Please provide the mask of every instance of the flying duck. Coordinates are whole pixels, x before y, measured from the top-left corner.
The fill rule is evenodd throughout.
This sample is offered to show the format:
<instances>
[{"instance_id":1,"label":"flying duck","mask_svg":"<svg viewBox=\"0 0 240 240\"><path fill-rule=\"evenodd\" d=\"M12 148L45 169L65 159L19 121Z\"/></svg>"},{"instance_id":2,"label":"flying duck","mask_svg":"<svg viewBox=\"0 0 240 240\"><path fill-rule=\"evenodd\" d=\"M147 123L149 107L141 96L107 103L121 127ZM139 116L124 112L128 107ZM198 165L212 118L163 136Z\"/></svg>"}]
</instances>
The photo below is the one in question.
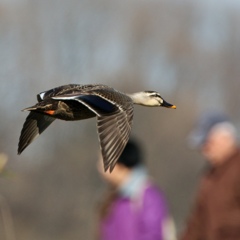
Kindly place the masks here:
<instances>
[{"instance_id":1,"label":"flying duck","mask_svg":"<svg viewBox=\"0 0 240 240\"><path fill-rule=\"evenodd\" d=\"M69 121L80 120L95 117L97 118L97 128L102 156L104 164L104 171L108 170L112 171L125 146L129 139L133 118L133 105L136 104L147 106L160 106L175 109L176 106L166 102L157 91L146 91L129 94L122 93L108 86L100 84L81 85L77 84L69 84L61 86L39 93L37 96L38 103L31 107L26 108L21 111L30 111L29 115L28 115L21 131L18 147L18 154L21 154L24 149L51 124L55 119L59 119Z\"/></svg>"}]
</instances>

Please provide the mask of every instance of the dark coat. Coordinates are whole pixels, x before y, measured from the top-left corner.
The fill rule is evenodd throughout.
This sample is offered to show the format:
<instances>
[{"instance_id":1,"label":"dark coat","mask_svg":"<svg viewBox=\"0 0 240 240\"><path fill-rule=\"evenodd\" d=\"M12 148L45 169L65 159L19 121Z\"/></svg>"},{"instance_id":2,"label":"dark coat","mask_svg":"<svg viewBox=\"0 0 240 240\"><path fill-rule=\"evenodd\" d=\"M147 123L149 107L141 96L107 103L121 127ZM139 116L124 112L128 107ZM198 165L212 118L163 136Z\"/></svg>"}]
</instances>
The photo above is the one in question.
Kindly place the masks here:
<instances>
[{"instance_id":1,"label":"dark coat","mask_svg":"<svg viewBox=\"0 0 240 240\"><path fill-rule=\"evenodd\" d=\"M180 239L183 240L240 240L240 151L237 151L220 166L210 169L203 178L200 183L200 188L190 217L187 226Z\"/></svg>"}]
</instances>

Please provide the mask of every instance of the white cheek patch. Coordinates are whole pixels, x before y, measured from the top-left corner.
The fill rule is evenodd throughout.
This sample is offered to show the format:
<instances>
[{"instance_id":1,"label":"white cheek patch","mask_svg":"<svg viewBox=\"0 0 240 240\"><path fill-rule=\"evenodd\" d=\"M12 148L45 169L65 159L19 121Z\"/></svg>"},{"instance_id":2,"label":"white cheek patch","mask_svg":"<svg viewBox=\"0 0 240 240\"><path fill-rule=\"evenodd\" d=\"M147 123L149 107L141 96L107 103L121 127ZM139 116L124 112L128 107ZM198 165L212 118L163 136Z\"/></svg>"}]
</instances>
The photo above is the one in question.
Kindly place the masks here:
<instances>
[{"instance_id":1,"label":"white cheek patch","mask_svg":"<svg viewBox=\"0 0 240 240\"><path fill-rule=\"evenodd\" d=\"M155 100L157 99L151 98L153 99L149 99L147 102L147 105L151 106L155 106L160 105L159 101Z\"/></svg>"}]
</instances>

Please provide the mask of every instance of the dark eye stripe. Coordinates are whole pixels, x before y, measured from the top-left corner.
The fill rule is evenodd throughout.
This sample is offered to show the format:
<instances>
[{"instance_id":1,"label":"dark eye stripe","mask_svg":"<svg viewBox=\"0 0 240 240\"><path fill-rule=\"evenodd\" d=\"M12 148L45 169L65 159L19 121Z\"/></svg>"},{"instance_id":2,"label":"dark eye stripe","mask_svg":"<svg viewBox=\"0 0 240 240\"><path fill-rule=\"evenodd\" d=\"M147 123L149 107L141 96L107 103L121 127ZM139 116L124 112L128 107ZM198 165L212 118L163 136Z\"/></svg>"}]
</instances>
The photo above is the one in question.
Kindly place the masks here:
<instances>
[{"instance_id":1,"label":"dark eye stripe","mask_svg":"<svg viewBox=\"0 0 240 240\"><path fill-rule=\"evenodd\" d=\"M158 94L152 94L151 96L153 97L160 98L162 97Z\"/></svg>"}]
</instances>

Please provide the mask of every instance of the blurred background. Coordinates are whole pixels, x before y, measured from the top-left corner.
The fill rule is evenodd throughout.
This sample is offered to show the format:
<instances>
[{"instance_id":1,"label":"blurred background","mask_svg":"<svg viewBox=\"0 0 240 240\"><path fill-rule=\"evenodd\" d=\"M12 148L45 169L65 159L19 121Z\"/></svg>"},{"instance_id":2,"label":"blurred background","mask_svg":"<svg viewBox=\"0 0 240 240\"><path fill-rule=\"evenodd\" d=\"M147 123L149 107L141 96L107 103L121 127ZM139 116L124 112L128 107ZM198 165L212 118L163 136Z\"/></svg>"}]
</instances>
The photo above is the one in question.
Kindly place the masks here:
<instances>
[{"instance_id":1,"label":"blurred background","mask_svg":"<svg viewBox=\"0 0 240 240\"><path fill-rule=\"evenodd\" d=\"M210 109L222 110L229 114L239 129L240 75L240 1L234 0L110 0L0 0L0 78L1 84L0 153L0 214L0 239L24 240L77 239L94 239L96 224L96 206L105 187L96 170L96 165L99 147L94 119L77 122L56 121L18 157L17 148L19 135L27 114L20 110L36 103L36 94L57 86L70 83L86 84L91 83L101 83L109 85L123 92L132 92L144 90L157 90L169 102L178 106L176 110L136 106L132 136L137 137L144 147L146 160L150 172L158 186L165 191L178 231L182 229L191 204L204 163L198 153L189 149L186 142L187 136L199 114Z\"/></svg>"}]
</instances>

